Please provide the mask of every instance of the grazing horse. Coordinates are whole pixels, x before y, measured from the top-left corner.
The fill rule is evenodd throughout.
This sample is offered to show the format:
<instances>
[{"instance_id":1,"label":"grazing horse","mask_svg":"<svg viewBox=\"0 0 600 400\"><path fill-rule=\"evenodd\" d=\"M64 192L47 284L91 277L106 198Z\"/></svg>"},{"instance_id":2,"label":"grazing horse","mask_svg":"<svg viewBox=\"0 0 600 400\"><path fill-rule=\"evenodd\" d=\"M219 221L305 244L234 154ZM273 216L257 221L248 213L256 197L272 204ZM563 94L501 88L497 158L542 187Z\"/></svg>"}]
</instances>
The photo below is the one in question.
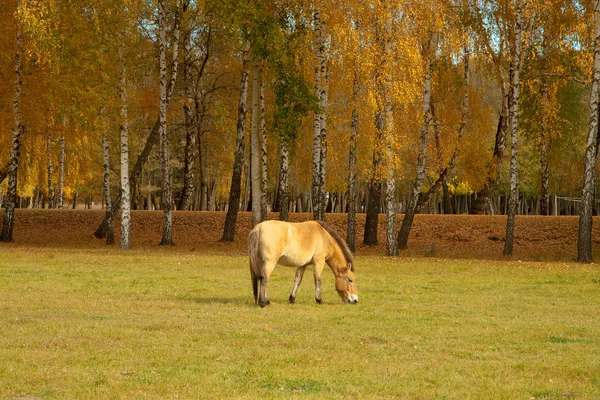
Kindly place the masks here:
<instances>
[{"instance_id":1,"label":"grazing horse","mask_svg":"<svg viewBox=\"0 0 600 400\"><path fill-rule=\"evenodd\" d=\"M309 221L298 223L291 223L275 220L268 220L256 225L249 235L248 240L248 245L252 283L255 302L262 307L269 304L266 287L270 276L276 264L297 268L293 288L289 298L289 303L295 303L296 294L307 266L313 264L315 287L315 298L318 304L322 302L321 291L321 279L324 263L328 264L336 278L335 287L343 302L354 304L358 302L357 288L354 279L354 271L352 255L346 244L333 229L323 222L319 221ZM258 284L260 280L260 297L258 291Z\"/></svg>"}]
</instances>

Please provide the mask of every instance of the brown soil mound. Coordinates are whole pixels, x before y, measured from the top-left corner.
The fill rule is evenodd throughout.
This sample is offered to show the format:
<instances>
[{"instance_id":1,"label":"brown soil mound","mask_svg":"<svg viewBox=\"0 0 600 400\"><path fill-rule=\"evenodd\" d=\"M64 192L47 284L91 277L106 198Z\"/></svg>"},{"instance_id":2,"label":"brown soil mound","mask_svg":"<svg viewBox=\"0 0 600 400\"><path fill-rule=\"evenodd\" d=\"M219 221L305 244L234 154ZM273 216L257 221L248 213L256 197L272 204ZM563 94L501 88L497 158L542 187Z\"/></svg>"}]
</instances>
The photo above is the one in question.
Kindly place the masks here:
<instances>
[{"instance_id":1,"label":"brown soil mound","mask_svg":"<svg viewBox=\"0 0 600 400\"><path fill-rule=\"evenodd\" d=\"M409 249L401 252L401 256L408 257L431 256L453 258L501 259L506 226L506 216L432 215L416 215L409 240ZM16 209L13 244L0 244L0 250L9 246L28 247L89 248L103 248L106 241L94 238L93 234L104 215L103 210L58 210ZM532 260L573 260L576 256L578 217L517 216L513 259ZM176 211L174 215L173 238L177 250L188 251L192 250L221 253L244 254L246 250L246 238L251 227L251 213L240 212L238 216L235 243L218 243L222 235L225 212L190 212ZM156 247L162 236L162 211L132 211L131 219L132 223L131 242L133 248ZM357 220L356 254L385 255L385 218L382 214L379 219L379 246L361 246L365 215L359 213ZM346 236L346 214L326 214L326 221L339 232L342 237ZM312 213L290 214L290 221L302 221L312 219ZM594 225L594 237L598 237L599 232L598 221ZM117 220L115 236L118 244L119 224ZM277 219L279 214L271 213L269 219ZM598 247L599 241L594 240L594 247ZM400 214L398 224L403 219Z\"/></svg>"}]
</instances>

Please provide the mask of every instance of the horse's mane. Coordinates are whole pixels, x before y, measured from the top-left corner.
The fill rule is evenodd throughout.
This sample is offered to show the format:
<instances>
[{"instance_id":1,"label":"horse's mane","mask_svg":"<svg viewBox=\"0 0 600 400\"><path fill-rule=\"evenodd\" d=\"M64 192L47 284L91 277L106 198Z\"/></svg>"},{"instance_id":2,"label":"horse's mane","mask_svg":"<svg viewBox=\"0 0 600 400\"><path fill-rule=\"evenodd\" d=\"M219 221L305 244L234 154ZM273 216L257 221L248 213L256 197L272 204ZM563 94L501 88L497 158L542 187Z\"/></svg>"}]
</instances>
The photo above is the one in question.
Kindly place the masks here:
<instances>
[{"instance_id":1,"label":"horse's mane","mask_svg":"<svg viewBox=\"0 0 600 400\"><path fill-rule=\"evenodd\" d=\"M317 221L325 230L328 233L332 236L340 248L342 252L347 263L352 266L353 271L353 256L345 240L342 239L336 231L323 221Z\"/></svg>"}]
</instances>

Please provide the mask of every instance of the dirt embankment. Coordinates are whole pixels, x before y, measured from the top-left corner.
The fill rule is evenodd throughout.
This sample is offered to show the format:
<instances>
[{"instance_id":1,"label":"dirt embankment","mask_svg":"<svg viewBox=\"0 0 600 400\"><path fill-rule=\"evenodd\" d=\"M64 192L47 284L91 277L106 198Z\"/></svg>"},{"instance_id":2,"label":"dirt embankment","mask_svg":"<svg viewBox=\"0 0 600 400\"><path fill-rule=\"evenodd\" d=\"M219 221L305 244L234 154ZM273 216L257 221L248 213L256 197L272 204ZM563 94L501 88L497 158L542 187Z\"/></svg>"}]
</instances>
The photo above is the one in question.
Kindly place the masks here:
<instances>
[{"instance_id":1,"label":"dirt embankment","mask_svg":"<svg viewBox=\"0 0 600 400\"><path fill-rule=\"evenodd\" d=\"M503 259L502 252L506 220L506 216L434 215L416 215L409 242L409 249L400 253L405 257L433 256L456 258ZM105 241L94 238L93 233L105 214L100 210L44 210L16 209L13 244L0 244L0 250L8 246L30 247L87 248L103 248ZM514 259L531 260L573 260L576 255L578 217L569 217L516 216ZM223 253L244 254L246 250L246 238L251 226L251 214L243 212L238 215L235 243L218 243L222 235L225 212L174 212L174 232L173 237L177 250L186 251L190 250ZM162 236L162 211L132 211L132 248L156 247ZM359 214L357 220L356 254L385 255L385 219L383 215L379 217L379 246L362 246L362 234L364 229L365 215ZM326 221L345 238L347 218L345 214L326 214ZM312 219L312 213L290 214L290 221L300 221ZM594 224L594 238L599 237L600 229L600 220ZM120 222L116 221L116 237L118 242ZM271 213L269 219L277 219L279 214ZM594 248L599 247L600 241L594 240ZM399 224L403 216L399 214L398 219Z\"/></svg>"}]
</instances>

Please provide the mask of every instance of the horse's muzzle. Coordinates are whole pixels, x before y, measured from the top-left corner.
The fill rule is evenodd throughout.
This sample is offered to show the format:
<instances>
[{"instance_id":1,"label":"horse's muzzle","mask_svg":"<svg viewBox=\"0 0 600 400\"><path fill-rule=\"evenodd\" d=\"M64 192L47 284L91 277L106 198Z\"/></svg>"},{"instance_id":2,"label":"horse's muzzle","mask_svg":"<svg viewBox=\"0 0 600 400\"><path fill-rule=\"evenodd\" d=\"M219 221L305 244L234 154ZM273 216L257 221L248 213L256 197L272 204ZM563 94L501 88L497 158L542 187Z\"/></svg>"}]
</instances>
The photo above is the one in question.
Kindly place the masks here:
<instances>
[{"instance_id":1,"label":"horse's muzzle","mask_svg":"<svg viewBox=\"0 0 600 400\"><path fill-rule=\"evenodd\" d=\"M358 296L356 295L349 295L345 300L346 303L351 304L357 304L358 302Z\"/></svg>"}]
</instances>

